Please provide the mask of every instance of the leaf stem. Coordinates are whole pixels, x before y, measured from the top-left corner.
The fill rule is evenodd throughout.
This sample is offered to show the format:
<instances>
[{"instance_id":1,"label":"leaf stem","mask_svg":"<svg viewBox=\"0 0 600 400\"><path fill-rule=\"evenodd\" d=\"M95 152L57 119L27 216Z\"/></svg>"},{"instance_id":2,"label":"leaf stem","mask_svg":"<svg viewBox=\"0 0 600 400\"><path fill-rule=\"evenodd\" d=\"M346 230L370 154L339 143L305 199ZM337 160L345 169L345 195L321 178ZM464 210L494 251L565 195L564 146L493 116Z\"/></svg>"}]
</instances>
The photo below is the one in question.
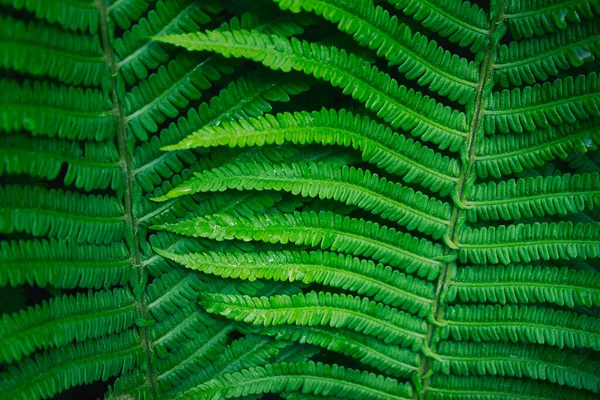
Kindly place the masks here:
<instances>
[{"instance_id":1,"label":"leaf stem","mask_svg":"<svg viewBox=\"0 0 600 400\"><path fill-rule=\"evenodd\" d=\"M130 247L133 251L132 264L138 271L138 282L133 284L141 320L148 320L148 308L145 297L145 273L141 259L140 243L138 233L138 222L135 216L133 208L134 185L133 180L134 175L128 147L129 141L127 129L127 122L118 91L118 78L119 68L110 39L108 8L105 0L96 0L96 6L100 15L101 38L106 62L110 67L112 78L111 94L114 114L117 119L117 132L118 148L120 159L120 165L125 175L125 184L123 196L125 219L129 226L131 233ZM148 327L138 326L142 346L145 350L147 357L146 379L151 391L152 395L156 400L156 379L152 364L152 344L149 337Z\"/></svg>"},{"instance_id":2,"label":"leaf stem","mask_svg":"<svg viewBox=\"0 0 600 400\"><path fill-rule=\"evenodd\" d=\"M459 204L466 204L466 186L473 186L474 181L472 174L476 158L477 145L483 134L481 127L481 123L485 114L485 108L488 95L490 91L487 87L494 67L496 45L492 39L496 29L505 17L503 11L507 0L499 0L497 11L490 24L490 28L487 34L487 46L481 51L485 51L485 57L481 65L480 80L477 87L477 96L468 115L472 117L469 122L469 131L466 137L466 151L461 152L462 171L457 182L456 191L457 195L452 197L455 204L452 214L448 231L448 236L457 248L450 251L457 251L460 246L458 239L460 231L466 219L466 210ZM432 313L433 321L430 325L426 340L427 346L433 354L436 354L437 343L435 334L438 326L444 323L436 323L443 316L442 295L451 276L450 271L454 269L450 262L441 266ZM425 399L426 393L430 389L431 377L434 374L430 372L431 356L424 356L419 369L419 376L420 390L415 391L418 399Z\"/></svg>"}]
</instances>

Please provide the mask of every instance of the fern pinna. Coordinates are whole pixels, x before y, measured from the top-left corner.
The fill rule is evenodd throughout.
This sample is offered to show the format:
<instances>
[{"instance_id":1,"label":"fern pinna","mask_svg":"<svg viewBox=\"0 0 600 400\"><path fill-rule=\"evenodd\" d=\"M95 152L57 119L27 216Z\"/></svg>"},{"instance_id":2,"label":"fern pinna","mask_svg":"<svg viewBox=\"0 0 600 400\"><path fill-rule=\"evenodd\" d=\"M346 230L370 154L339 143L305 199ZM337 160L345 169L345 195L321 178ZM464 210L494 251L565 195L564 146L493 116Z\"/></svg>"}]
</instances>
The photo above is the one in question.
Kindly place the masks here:
<instances>
[{"instance_id":1,"label":"fern pinna","mask_svg":"<svg viewBox=\"0 0 600 400\"><path fill-rule=\"evenodd\" d=\"M140 399L462 399L597 399L600 392L600 280L599 159L596 147L600 130L600 3L596 0L494 0L479 5L460 0L0 0L0 309L0 399L83 398Z\"/></svg>"}]
</instances>

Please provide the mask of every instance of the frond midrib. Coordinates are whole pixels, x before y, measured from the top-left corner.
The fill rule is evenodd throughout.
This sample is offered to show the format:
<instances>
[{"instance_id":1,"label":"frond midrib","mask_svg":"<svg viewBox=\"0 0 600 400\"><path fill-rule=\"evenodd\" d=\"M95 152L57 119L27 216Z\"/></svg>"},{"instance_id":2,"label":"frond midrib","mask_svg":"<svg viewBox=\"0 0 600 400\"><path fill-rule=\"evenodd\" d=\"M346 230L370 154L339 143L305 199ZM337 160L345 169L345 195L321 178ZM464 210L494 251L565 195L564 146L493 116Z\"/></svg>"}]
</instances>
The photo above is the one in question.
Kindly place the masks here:
<instances>
[{"instance_id":1,"label":"frond midrib","mask_svg":"<svg viewBox=\"0 0 600 400\"><path fill-rule=\"evenodd\" d=\"M486 101L484 97L485 89L492 76L495 59L495 46L491 43L492 37L498 25L504 17L503 13L507 0L501 0L494 18L490 23L490 29L485 32L488 43L484 46L485 56L481 64L480 80L478 84L477 96L474 102L473 117L470 123L470 128L466 138L466 158L467 163L457 182L457 192L454 203L465 203L465 186L469 183L469 179L475 165L477 149L476 141L479 129L484 118ZM449 263L445 263L439 275L432 317L435 323L430 324L425 344L435 355L437 347L435 340L438 325L444 324L444 315L442 301L444 292L449 280L449 271L451 267ZM459 236L460 232L457 225L461 218L462 214L466 213L462 206L454 207L448 231L448 241L453 241L455 248L460 248ZM422 361L418 379L422 388L422 393L418 396L423 398L430 389L431 377L427 375L429 371L431 360L430 356L425 356Z\"/></svg>"},{"instance_id":2,"label":"frond midrib","mask_svg":"<svg viewBox=\"0 0 600 400\"><path fill-rule=\"evenodd\" d=\"M119 72L115 52L111 45L111 40L109 14L112 8L123 0L118 0L109 6L105 0L97 0L96 4L100 17L100 27L101 41L105 59L110 68L112 84L111 94L114 113L117 118L117 138L120 163L125 175L125 186L123 196L125 219L131 229L133 257L132 265L137 269L139 282L144 284L143 270L144 266L141 262L141 248L138 235L137 222L133 207L134 188L131 158L129 154L127 122L118 91L119 83L117 76ZM153 363L153 351L148 328L143 326L137 326L142 346L146 350L147 369L145 373L145 383L150 387L152 398L157 399L157 383ZM137 301L136 307L142 320L148 320L148 311L143 290Z\"/></svg>"}]
</instances>

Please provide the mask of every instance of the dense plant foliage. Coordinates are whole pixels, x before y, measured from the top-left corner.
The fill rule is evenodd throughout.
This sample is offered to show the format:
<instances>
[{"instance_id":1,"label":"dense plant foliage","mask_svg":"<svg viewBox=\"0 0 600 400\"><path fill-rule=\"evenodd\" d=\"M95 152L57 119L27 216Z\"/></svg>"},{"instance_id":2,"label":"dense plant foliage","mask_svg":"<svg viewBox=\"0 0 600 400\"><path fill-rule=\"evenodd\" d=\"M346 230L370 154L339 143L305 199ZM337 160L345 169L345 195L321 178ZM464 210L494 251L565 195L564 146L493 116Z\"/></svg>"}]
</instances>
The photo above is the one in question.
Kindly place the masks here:
<instances>
[{"instance_id":1,"label":"dense plant foliage","mask_svg":"<svg viewBox=\"0 0 600 400\"><path fill-rule=\"evenodd\" d=\"M600 393L600 214L600 159L596 144L600 138L600 1L596 0L495 0L475 3L453 0L0 0L0 375L0 399L80 398L145 399L198 398L363 399L597 399Z\"/></svg>"}]
</instances>

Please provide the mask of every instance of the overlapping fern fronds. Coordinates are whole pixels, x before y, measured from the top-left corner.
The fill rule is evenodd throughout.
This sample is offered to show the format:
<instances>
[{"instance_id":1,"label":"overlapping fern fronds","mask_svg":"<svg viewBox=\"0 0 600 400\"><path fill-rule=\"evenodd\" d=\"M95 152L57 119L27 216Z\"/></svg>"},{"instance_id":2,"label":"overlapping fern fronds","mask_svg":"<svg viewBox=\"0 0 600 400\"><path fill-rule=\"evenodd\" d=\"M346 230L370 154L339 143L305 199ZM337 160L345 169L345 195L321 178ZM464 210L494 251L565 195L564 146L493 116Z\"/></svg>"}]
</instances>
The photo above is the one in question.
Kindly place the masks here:
<instances>
[{"instance_id":1,"label":"overlapping fern fronds","mask_svg":"<svg viewBox=\"0 0 600 400\"><path fill-rule=\"evenodd\" d=\"M595 399L600 393L600 263L600 159L597 148L600 129L600 1L494 0L477 4L461 0L212 0L0 0L0 364L0 399L91 398L175 399L277 398L290 399Z\"/></svg>"}]
</instances>

